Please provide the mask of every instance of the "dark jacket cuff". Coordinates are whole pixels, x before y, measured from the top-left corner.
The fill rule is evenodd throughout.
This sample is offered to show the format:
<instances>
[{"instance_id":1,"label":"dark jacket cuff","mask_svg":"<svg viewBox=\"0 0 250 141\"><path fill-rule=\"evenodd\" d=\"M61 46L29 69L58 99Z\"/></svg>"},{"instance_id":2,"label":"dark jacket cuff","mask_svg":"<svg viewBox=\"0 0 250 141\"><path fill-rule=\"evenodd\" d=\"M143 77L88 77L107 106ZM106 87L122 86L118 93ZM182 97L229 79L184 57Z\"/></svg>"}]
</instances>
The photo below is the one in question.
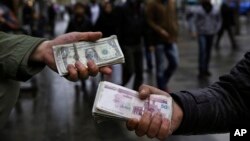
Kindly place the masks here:
<instances>
[{"instance_id":1,"label":"dark jacket cuff","mask_svg":"<svg viewBox=\"0 0 250 141\"><path fill-rule=\"evenodd\" d=\"M190 93L186 91L181 91L183 92L173 93L171 95L176 103L182 108L183 112L183 119L180 126L173 134L176 135L191 135L193 130L192 129L196 123L197 116L196 113L198 110L197 105L194 98Z\"/></svg>"}]
</instances>

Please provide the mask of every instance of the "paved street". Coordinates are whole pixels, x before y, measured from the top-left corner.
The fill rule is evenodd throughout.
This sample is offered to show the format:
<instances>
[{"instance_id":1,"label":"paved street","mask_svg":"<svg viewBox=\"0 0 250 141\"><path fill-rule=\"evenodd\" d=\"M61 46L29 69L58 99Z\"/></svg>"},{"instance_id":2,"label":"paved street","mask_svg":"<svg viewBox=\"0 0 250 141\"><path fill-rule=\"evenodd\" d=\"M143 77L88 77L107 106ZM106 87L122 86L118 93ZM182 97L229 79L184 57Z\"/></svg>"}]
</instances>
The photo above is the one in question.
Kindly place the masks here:
<instances>
[{"instance_id":1,"label":"paved street","mask_svg":"<svg viewBox=\"0 0 250 141\"><path fill-rule=\"evenodd\" d=\"M99 124L96 124L93 119L91 113L92 104L97 85L100 80L100 77L90 79L86 81L86 91L81 91L81 82L73 83L68 81L46 68L46 69L35 77L37 88L35 92L28 89L23 89L20 94L21 96L17 105L13 110L5 129L0 132L0 137L1 141L147 141L151 139L143 138L137 138L134 133L126 130L124 122L114 121L110 121ZM180 65L178 69L170 83L170 88L173 92L182 90L202 88L218 80L218 76L226 73L242 58L244 53L248 50L250 41L250 33L244 32L243 35L236 37L240 48L238 51L232 51L227 36L224 36L223 40L221 43L221 49L219 52L213 51L211 66L212 77L206 81L199 81L197 78L198 47L195 39L190 38L185 31L182 31L178 45L180 54ZM221 135L183 136L170 137L168 141L229 141L229 137L228 134L219 134ZM151 74L144 72L145 84L155 85L155 71ZM119 65L114 67L114 74L110 79L119 84L121 74L120 72L121 68ZM62 22L57 31L58 34L63 31L61 27L65 26ZM131 88L132 80L127 86ZM243 31L247 28L243 27Z\"/></svg>"}]
</instances>

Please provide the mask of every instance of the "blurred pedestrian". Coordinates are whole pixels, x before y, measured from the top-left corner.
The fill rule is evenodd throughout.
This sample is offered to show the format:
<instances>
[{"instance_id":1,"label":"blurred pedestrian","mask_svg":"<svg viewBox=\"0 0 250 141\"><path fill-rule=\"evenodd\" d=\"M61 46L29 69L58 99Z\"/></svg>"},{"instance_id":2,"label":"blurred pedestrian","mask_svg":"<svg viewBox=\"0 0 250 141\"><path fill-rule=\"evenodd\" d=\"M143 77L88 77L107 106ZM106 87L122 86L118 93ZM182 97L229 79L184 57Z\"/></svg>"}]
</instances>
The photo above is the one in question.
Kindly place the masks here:
<instances>
[{"instance_id":1,"label":"blurred pedestrian","mask_svg":"<svg viewBox=\"0 0 250 141\"><path fill-rule=\"evenodd\" d=\"M211 0L201 0L199 5L194 11L194 20L196 31L198 36L199 54L199 78L204 78L211 75L211 73L209 70L209 66L213 41L214 36L217 34L221 26L221 19L219 11L219 9L212 5Z\"/></svg>"},{"instance_id":2,"label":"blurred pedestrian","mask_svg":"<svg viewBox=\"0 0 250 141\"><path fill-rule=\"evenodd\" d=\"M119 40L122 47L126 62L123 66L123 83L121 84L126 85L129 81L130 79L133 75L135 72L135 77L133 87L135 90L139 88L143 81L143 55L142 50L141 39L143 35L143 11L141 8L141 4L140 0L127 0L127 1L119 10L119 28L118 30Z\"/></svg>"},{"instance_id":3,"label":"blurred pedestrian","mask_svg":"<svg viewBox=\"0 0 250 141\"><path fill-rule=\"evenodd\" d=\"M232 49L237 49L236 41L234 35L233 31L233 27L235 24L235 20L233 10L234 9L230 8L229 4L229 0L226 1L228 2L223 2L221 6L221 10L220 11L222 19L222 25L218 33L218 36L216 42L215 47L217 50L220 49L219 43L220 43L221 38L223 35L224 31L228 31L227 32L229 36L229 38L231 42Z\"/></svg>"},{"instance_id":4,"label":"blurred pedestrian","mask_svg":"<svg viewBox=\"0 0 250 141\"><path fill-rule=\"evenodd\" d=\"M108 37L112 35L115 35L117 32L117 23L118 23L116 14L114 10L115 10L113 5L109 0L105 0L103 4L102 12L101 13L99 18L96 23L96 30L101 31L103 33L103 37Z\"/></svg>"},{"instance_id":5,"label":"blurred pedestrian","mask_svg":"<svg viewBox=\"0 0 250 141\"><path fill-rule=\"evenodd\" d=\"M92 31L97 31L96 24L98 20L100 17L102 11L101 6L97 1L98 0L90 0L90 2L88 8L88 12L87 10L92 26Z\"/></svg>"},{"instance_id":6,"label":"blurred pedestrian","mask_svg":"<svg viewBox=\"0 0 250 141\"><path fill-rule=\"evenodd\" d=\"M83 32L90 31L91 29L91 23L86 14L86 8L82 3L78 2L74 5L72 16L71 14L70 20L68 26L66 30L66 33L76 31Z\"/></svg>"},{"instance_id":7,"label":"blurred pedestrian","mask_svg":"<svg viewBox=\"0 0 250 141\"><path fill-rule=\"evenodd\" d=\"M45 35L45 30L46 20L44 16L41 13L34 11L33 10L32 19L30 22L31 30L31 35L35 37L44 37Z\"/></svg>"},{"instance_id":8,"label":"blurred pedestrian","mask_svg":"<svg viewBox=\"0 0 250 141\"><path fill-rule=\"evenodd\" d=\"M54 34L55 28L56 14L57 14L56 11L56 6L54 2L49 2L48 11L48 22L50 35L53 37L55 33Z\"/></svg>"},{"instance_id":9,"label":"blurred pedestrian","mask_svg":"<svg viewBox=\"0 0 250 141\"><path fill-rule=\"evenodd\" d=\"M145 6L144 9L144 14L143 12L144 19L143 24L144 22L143 26L144 25L143 29L144 33L143 32L144 36L143 41L144 41L145 55L146 59L147 71L148 73L152 73L153 69L153 63L152 56L153 58L152 54L154 50L154 46L152 38L153 38L153 30L149 24L146 16Z\"/></svg>"},{"instance_id":10,"label":"blurred pedestrian","mask_svg":"<svg viewBox=\"0 0 250 141\"><path fill-rule=\"evenodd\" d=\"M15 31L20 28L19 23L16 17L12 11L6 6L2 4L1 3L0 1L0 31L8 32L12 32Z\"/></svg>"},{"instance_id":11,"label":"blurred pedestrian","mask_svg":"<svg viewBox=\"0 0 250 141\"><path fill-rule=\"evenodd\" d=\"M178 34L178 25L177 20L176 5L175 0L167 0L169 1L161 0L149 0L147 4L147 16L149 24L153 30L154 32L155 55L156 57L156 66L157 84L160 89L165 91L169 91L167 86L169 81L171 77L175 71L178 65L178 51L176 43L177 42ZM168 66L166 69L165 66L166 62L164 61L165 57L168 59Z\"/></svg>"},{"instance_id":12,"label":"blurred pedestrian","mask_svg":"<svg viewBox=\"0 0 250 141\"><path fill-rule=\"evenodd\" d=\"M31 24L33 17L33 13L34 9L33 6L33 2L34 1L29 0L25 1L22 11L22 26L25 31L29 34L31 33Z\"/></svg>"}]
</instances>

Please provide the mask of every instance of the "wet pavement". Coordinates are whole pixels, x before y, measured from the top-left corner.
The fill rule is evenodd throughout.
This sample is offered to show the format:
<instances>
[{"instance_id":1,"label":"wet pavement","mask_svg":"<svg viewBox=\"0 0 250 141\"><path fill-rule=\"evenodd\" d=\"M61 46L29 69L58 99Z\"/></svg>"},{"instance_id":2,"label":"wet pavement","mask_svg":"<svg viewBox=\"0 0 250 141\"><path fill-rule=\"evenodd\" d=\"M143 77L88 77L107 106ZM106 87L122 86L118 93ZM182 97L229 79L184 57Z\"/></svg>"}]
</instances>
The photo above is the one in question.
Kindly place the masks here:
<instances>
[{"instance_id":1,"label":"wet pavement","mask_svg":"<svg viewBox=\"0 0 250 141\"><path fill-rule=\"evenodd\" d=\"M99 124L96 124L93 119L91 113L92 105L98 82L101 80L99 76L85 81L86 88L83 92L81 85L81 82L74 83L66 80L60 77L55 73L46 68L34 78L37 87L33 90L27 88L21 89L19 101L11 114L8 122L4 129L0 133L0 140L3 141L146 141L151 140L146 137L140 138L136 137L134 133L126 130L124 122L116 121L110 121ZM170 88L172 92L189 89L195 89L204 87L216 81L220 75L227 73L243 56L248 49L248 45L250 37L248 32L244 33L236 38L240 48L238 51L232 51L227 36L224 36L223 40L221 43L221 50L218 52L214 50L212 55L211 68L212 76L205 81L198 81L197 76L198 49L196 41L188 36L186 32L182 32L178 45L180 54L180 64L178 69L170 83ZM227 134L216 135L188 136L172 136L167 141L229 141L229 135ZM107 77L119 85L121 82L121 67L116 65L112 77ZM145 70L144 77L144 83L156 86L155 85L155 70L152 74L148 74ZM131 88L133 80L131 80L127 87Z\"/></svg>"}]
</instances>

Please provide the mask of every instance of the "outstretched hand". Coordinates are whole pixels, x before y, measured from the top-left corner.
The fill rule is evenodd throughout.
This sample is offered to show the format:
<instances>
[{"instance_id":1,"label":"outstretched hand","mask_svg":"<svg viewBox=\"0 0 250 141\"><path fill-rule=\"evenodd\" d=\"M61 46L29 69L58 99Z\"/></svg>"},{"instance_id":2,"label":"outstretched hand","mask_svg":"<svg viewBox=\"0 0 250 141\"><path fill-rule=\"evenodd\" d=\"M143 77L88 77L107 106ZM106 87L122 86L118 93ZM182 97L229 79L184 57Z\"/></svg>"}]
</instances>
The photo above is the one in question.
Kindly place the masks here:
<instances>
[{"instance_id":1,"label":"outstretched hand","mask_svg":"<svg viewBox=\"0 0 250 141\"><path fill-rule=\"evenodd\" d=\"M95 41L101 38L103 33L99 32L73 32L71 33L65 34L58 37L52 40L46 41L40 44L38 48L34 51L30 58L34 61L42 62L44 63L53 70L57 72L56 64L54 58L52 46L56 45L65 44L81 41ZM111 74L112 70L110 67L103 67L99 68L93 61L88 61L87 66L89 67L85 67L81 62L77 61L75 65L68 65L67 69L69 73L66 77L68 80L72 81L76 81L79 79L87 79L89 75L90 76L95 76L100 72L104 74Z\"/></svg>"},{"instance_id":2,"label":"outstretched hand","mask_svg":"<svg viewBox=\"0 0 250 141\"><path fill-rule=\"evenodd\" d=\"M140 120L132 119L128 120L126 124L128 129L128 130L132 131L134 130L137 136L141 137L142 136L146 135L150 138L156 138L160 140L163 140L173 133L180 125L183 117L183 112L179 105L175 102L173 100L173 112L171 121L163 117L160 113L153 115L149 112L145 112ZM156 94L170 96L169 94L154 87L146 85L142 85L139 89L139 96L141 99L145 99L149 97L152 94Z\"/></svg>"}]
</instances>

